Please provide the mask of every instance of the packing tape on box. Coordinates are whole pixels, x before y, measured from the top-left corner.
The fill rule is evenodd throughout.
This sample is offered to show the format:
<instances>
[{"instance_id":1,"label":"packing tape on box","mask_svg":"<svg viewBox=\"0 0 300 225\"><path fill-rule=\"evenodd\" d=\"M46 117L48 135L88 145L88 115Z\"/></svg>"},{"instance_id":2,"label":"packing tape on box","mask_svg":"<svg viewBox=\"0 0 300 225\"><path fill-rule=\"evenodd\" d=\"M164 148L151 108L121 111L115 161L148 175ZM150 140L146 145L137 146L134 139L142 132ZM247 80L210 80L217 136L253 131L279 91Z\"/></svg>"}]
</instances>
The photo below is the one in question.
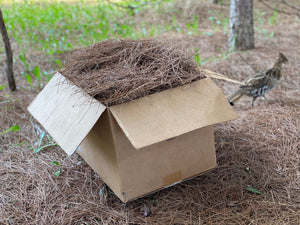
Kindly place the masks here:
<instances>
[{"instance_id":1,"label":"packing tape on box","mask_svg":"<svg viewBox=\"0 0 300 225\"><path fill-rule=\"evenodd\" d=\"M164 177L163 182L165 188L169 187L181 182L182 180L182 174L181 170L179 170L175 172Z\"/></svg>"}]
</instances>

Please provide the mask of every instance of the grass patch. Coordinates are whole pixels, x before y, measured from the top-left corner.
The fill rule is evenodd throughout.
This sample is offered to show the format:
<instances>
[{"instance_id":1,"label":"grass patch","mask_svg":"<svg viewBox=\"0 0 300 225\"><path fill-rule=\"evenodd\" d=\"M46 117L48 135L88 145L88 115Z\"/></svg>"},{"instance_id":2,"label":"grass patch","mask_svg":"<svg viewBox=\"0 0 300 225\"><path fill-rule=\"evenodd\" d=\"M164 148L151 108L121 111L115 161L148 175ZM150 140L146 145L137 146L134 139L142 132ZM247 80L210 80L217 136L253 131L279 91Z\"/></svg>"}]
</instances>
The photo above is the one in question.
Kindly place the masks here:
<instances>
[{"instance_id":1,"label":"grass patch","mask_svg":"<svg viewBox=\"0 0 300 225\"><path fill-rule=\"evenodd\" d=\"M150 37L158 33L161 27L141 22L135 20L135 15L132 11L109 4L105 1L101 0L91 2L83 1L72 2L50 1L44 1L40 2L36 1L2 1L1 4L6 4L3 8L4 19L9 33L23 50L32 49L44 52L51 56L55 53L59 53L63 51L73 49L74 47L85 46L110 38L127 38L138 39L146 37ZM145 8L139 8L138 14ZM151 7L159 7L157 4Z\"/></svg>"},{"instance_id":2,"label":"grass patch","mask_svg":"<svg viewBox=\"0 0 300 225\"><path fill-rule=\"evenodd\" d=\"M83 46L115 36L137 38L132 32L133 24L128 17L124 19L126 11L116 10L114 6L104 3L104 1L98 1L91 4L87 4L83 1L70 3L66 2L43 2L25 1L21 3L13 1L9 6L3 9L4 18L9 32L14 38L17 43L24 49L29 48L33 48L51 55L56 52L72 49L75 46Z\"/></svg>"}]
</instances>

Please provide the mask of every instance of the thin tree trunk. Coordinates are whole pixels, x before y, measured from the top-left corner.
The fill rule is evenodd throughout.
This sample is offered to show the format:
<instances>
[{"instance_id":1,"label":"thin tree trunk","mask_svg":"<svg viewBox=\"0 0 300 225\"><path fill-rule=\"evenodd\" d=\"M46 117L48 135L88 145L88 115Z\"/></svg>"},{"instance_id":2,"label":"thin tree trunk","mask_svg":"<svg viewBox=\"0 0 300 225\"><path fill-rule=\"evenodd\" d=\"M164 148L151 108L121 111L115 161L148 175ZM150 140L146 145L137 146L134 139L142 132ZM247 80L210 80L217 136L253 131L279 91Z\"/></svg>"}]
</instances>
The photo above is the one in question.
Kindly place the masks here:
<instances>
[{"instance_id":1,"label":"thin tree trunk","mask_svg":"<svg viewBox=\"0 0 300 225\"><path fill-rule=\"evenodd\" d=\"M1 33L5 47L7 59L7 66L6 68L7 76L9 87L11 91L15 91L16 90L16 86L13 73L13 56L12 52L9 38L7 32L4 22L3 15L2 16L2 11L0 8L0 27Z\"/></svg>"},{"instance_id":2,"label":"thin tree trunk","mask_svg":"<svg viewBox=\"0 0 300 225\"><path fill-rule=\"evenodd\" d=\"M252 14L253 6L253 0L231 0L230 7L229 30L228 46L230 50L243 50L250 49L254 48L254 39L253 16L253 12Z\"/></svg>"}]
</instances>

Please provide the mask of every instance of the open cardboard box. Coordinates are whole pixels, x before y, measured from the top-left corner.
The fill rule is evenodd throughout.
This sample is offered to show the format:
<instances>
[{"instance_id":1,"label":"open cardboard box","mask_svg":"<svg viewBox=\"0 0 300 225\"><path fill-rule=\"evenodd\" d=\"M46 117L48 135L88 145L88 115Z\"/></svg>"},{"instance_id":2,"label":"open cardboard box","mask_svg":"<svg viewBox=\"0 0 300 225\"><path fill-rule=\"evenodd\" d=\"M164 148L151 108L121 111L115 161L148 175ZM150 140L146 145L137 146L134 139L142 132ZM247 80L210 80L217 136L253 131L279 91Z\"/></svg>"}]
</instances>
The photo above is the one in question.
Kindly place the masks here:
<instances>
[{"instance_id":1,"label":"open cardboard box","mask_svg":"<svg viewBox=\"0 0 300 225\"><path fill-rule=\"evenodd\" d=\"M207 78L196 81L190 84L170 89L118 105L113 106L108 108L87 94L80 88L72 84L61 73L56 73L55 75L30 105L27 110L39 121L66 153L70 155L76 150L123 202L131 200L198 175L216 166L213 125L225 121L236 119L237 115L227 101L221 90L217 87L211 79Z\"/></svg>"}]
</instances>

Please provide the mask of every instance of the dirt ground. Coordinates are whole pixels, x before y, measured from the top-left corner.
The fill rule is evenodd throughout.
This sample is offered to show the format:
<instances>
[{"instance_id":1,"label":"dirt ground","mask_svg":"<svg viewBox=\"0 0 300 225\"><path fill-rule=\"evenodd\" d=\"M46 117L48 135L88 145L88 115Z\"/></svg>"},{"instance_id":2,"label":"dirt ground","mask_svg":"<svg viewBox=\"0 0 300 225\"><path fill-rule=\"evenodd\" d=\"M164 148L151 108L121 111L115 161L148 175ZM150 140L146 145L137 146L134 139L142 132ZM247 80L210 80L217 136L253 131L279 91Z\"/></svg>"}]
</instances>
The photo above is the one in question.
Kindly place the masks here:
<instances>
[{"instance_id":1,"label":"dirt ground","mask_svg":"<svg viewBox=\"0 0 300 225\"><path fill-rule=\"evenodd\" d=\"M36 88L32 91L20 75L22 68L19 61L15 62L15 69L18 91L14 93L10 92L7 87L0 91L0 132L16 124L20 126L20 131L7 133L0 137L0 224L296 224L300 224L300 140L299 136L300 120L300 78L299 74L300 64L300 22L296 17L278 14L278 23L274 26L265 23L264 28L269 33L274 32L272 39L256 31L254 50L222 56L219 50L226 51L227 35L221 31L209 36L205 35L193 36L171 33L165 35L189 49L197 48L203 60L215 55L220 59L205 63L204 67L241 81L247 77L254 74L254 70L266 69L272 66L279 52L283 52L290 61L284 67L284 74L281 84L268 95L269 103L262 99L256 100L255 107L251 107L251 99L245 97L235 107L240 119L215 126L215 139L218 167L208 173L134 201L124 204L106 187L99 176L76 154L69 157L57 146L47 148L35 155L28 145L36 146L39 139L36 129L37 122L29 115L26 108L40 90ZM46 70L54 69L41 53L29 53L29 60L36 61ZM237 85L222 81L215 81L227 96L238 87ZM1 59L1 84L5 84L4 60ZM210 29L205 19L207 15L200 19L199 28ZM152 214L148 217L143 216L142 210L146 207L150 208ZM193 10L205 11L210 5L197 5ZM246 189L250 186L263 194L255 194ZM226 11L226 6L219 6L214 9L220 12ZM62 173L57 177L53 174L60 169ZM186 13L186 9L181 9L187 18L191 12ZM61 166L50 164L56 160ZM266 10L269 15L273 12Z\"/></svg>"}]
</instances>

